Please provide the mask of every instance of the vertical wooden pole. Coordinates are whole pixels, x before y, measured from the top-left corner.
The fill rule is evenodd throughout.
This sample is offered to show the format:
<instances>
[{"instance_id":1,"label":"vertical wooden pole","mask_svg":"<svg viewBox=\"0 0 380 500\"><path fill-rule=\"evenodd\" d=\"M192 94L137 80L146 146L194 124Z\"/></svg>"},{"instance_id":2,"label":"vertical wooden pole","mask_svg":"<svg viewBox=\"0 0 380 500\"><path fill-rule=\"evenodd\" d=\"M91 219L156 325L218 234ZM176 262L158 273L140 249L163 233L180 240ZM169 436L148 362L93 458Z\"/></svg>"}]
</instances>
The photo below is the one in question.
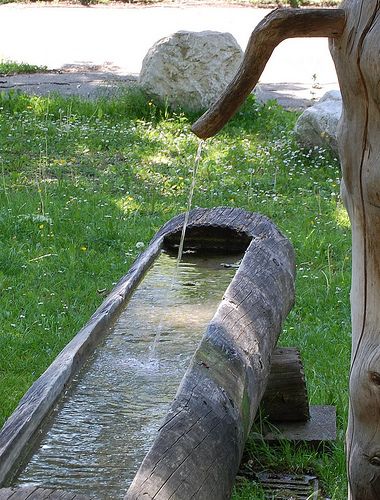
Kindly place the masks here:
<instances>
[{"instance_id":1,"label":"vertical wooden pole","mask_svg":"<svg viewBox=\"0 0 380 500\"><path fill-rule=\"evenodd\" d=\"M193 132L204 138L214 135L225 123L223 108L227 106L226 119L232 116L242 101L241 92L246 96L257 81L265 64L262 60L263 53L266 62L273 49L274 30L280 39L297 36L328 36L330 40L330 50L335 63L343 99L343 112L338 131L338 143L343 175L342 186L342 196L351 220L352 230L352 278L351 301L352 327L352 353L350 377L350 405L347 435L347 457L350 497L355 500L380 500L380 494L380 0L344 0L339 9L335 9L324 15L330 18L330 34L324 30L325 20L316 11L304 14L302 30L298 25L299 9L289 9L285 15L275 10L255 31L238 74L219 101L193 125ZM288 26L282 30L284 17ZM254 64L258 55L259 65Z\"/></svg>"},{"instance_id":2,"label":"vertical wooden pole","mask_svg":"<svg viewBox=\"0 0 380 500\"><path fill-rule=\"evenodd\" d=\"M346 13L346 26L341 38L330 41L330 48L336 67L343 99L343 113L339 128L338 139L343 178L342 187L343 199L350 217L352 228L352 279L351 300L352 322L352 351L350 381L350 405L347 435L347 457L350 497L356 500L380 500L380 51L380 2L376 0L345 0L342 6Z\"/></svg>"}]
</instances>

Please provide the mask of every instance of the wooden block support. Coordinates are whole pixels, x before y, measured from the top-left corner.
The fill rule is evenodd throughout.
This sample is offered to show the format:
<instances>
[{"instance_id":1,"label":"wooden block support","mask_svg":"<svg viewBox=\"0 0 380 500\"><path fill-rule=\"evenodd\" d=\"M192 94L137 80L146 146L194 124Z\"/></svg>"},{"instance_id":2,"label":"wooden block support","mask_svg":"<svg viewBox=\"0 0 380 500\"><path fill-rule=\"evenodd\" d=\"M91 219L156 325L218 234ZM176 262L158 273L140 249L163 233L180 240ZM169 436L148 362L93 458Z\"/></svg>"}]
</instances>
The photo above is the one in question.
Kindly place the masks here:
<instances>
[{"instance_id":1,"label":"wooden block support","mask_svg":"<svg viewBox=\"0 0 380 500\"><path fill-rule=\"evenodd\" d=\"M270 422L305 422L309 420L310 416L308 399L305 376L302 363L299 352L296 348L276 348L272 356L270 372L267 389L261 402L261 413L268 418Z\"/></svg>"}]
</instances>

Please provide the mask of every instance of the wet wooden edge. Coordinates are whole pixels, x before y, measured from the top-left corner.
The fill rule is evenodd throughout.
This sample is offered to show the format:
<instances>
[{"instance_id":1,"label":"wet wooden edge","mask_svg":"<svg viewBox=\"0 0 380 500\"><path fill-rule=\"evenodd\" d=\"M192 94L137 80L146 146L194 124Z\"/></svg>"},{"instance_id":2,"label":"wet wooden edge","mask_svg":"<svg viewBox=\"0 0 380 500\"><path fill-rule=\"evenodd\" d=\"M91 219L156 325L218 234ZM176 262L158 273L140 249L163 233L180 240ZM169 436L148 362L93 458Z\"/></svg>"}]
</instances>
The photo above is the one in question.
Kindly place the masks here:
<instances>
[{"instance_id":1,"label":"wet wooden edge","mask_svg":"<svg viewBox=\"0 0 380 500\"><path fill-rule=\"evenodd\" d=\"M30 440L42 421L50 411L75 374L83 365L98 344L118 310L131 295L149 267L161 251L163 237L155 240L144 253L139 256L129 271L119 282L95 312L88 322L66 346L47 369L34 383L21 399L19 404L13 413L5 423L0 433L0 486L4 483L10 473L29 444Z\"/></svg>"},{"instance_id":2,"label":"wet wooden edge","mask_svg":"<svg viewBox=\"0 0 380 500\"><path fill-rule=\"evenodd\" d=\"M67 491L54 488L44 488L33 486L22 486L24 487L8 488L0 488L0 500L92 500L95 498L87 495L71 493Z\"/></svg>"},{"instance_id":3,"label":"wet wooden edge","mask_svg":"<svg viewBox=\"0 0 380 500\"><path fill-rule=\"evenodd\" d=\"M120 309L130 297L150 266L162 251L165 236L181 231L184 220L184 214L180 214L169 221L156 233L146 250L135 261L126 275L122 278L85 325L67 345L48 368L24 395L16 409L6 422L0 432L0 486L3 485L18 464L25 450L29 447L34 434L43 420L53 408L57 400L69 384L71 379L83 365L95 348ZM293 251L289 242L266 217L237 208L220 207L209 209L195 209L190 212L188 229L199 227L230 228L239 233L244 233L253 239L262 239L261 229L271 227L272 235L284 240L283 251L292 254Z\"/></svg>"}]
</instances>

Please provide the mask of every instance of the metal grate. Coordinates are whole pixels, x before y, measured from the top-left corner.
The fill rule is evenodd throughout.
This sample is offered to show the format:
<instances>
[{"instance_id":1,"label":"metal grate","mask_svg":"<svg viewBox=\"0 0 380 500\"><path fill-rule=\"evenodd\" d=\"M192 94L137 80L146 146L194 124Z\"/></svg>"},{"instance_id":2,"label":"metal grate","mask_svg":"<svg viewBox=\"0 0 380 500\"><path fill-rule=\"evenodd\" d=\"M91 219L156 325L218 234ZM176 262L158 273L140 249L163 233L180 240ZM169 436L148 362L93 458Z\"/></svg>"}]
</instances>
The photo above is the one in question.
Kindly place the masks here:
<instances>
[{"instance_id":1,"label":"metal grate","mask_svg":"<svg viewBox=\"0 0 380 500\"><path fill-rule=\"evenodd\" d=\"M309 475L304 475L285 473L263 472L253 471L247 468L244 468L239 471L239 474L247 479L252 480L259 484L265 492L268 499L283 500L317 500L322 498L319 494L319 489L318 480L315 476Z\"/></svg>"}]
</instances>

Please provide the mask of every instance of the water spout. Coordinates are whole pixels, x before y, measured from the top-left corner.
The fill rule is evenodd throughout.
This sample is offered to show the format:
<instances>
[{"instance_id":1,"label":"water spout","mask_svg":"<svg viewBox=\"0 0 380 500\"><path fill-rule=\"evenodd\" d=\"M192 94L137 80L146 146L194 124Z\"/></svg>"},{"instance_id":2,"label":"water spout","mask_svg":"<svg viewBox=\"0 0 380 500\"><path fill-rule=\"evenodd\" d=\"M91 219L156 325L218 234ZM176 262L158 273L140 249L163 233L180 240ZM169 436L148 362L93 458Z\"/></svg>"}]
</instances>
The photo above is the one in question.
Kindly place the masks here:
<instances>
[{"instance_id":1,"label":"water spout","mask_svg":"<svg viewBox=\"0 0 380 500\"><path fill-rule=\"evenodd\" d=\"M287 38L302 37L328 37L332 38L339 37L343 31L346 19L345 11L341 9L293 9L281 8L273 11L262 20L251 34L242 63L233 79L224 92L208 111L201 116L192 126L193 133L203 140L215 135L228 121L236 112L251 92L257 83L273 51L278 44Z\"/></svg>"}]
</instances>

